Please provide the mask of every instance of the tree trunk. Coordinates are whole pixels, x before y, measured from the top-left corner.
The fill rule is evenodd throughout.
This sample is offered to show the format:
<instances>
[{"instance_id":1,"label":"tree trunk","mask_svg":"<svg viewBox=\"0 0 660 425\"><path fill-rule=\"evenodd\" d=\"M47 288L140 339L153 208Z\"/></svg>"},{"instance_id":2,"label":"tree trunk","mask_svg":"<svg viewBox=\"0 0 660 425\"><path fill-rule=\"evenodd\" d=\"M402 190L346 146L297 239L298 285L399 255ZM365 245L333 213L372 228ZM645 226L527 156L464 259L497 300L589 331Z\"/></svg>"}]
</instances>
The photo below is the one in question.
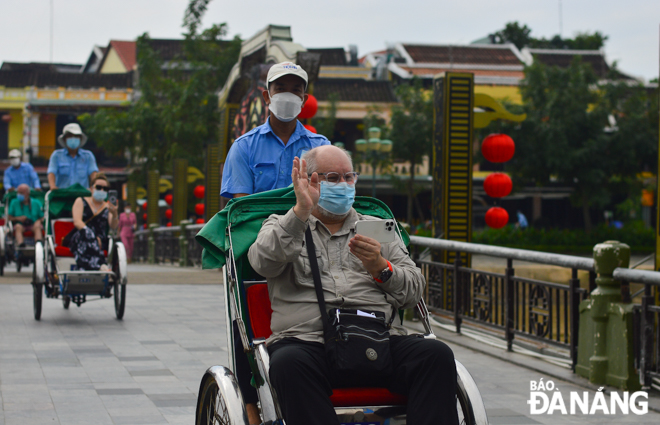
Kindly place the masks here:
<instances>
[{"instance_id":1,"label":"tree trunk","mask_svg":"<svg viewBox=\"0 0 660 425\"><path fill-rule=\"evenodd\" d=\"M408 187L407 210L407 221L410 226L412 226L413 218L413 204L414 196L413 189L414 185L415 169L415 164L411 162L410 169L410 178L408 182Z\"/></svg>"},{"instance_id":2,"label":"tree trunk","mask_svg":"<svg viewBox=\"0 0 660 425\"><path fill-rule=\"evenodd\" d=\"M582 206L583 214L584 226L586 233L590 233L592 229L592 224L590 214L590 209L586 194L582 194Z\"/></svg>"}]
</instances>

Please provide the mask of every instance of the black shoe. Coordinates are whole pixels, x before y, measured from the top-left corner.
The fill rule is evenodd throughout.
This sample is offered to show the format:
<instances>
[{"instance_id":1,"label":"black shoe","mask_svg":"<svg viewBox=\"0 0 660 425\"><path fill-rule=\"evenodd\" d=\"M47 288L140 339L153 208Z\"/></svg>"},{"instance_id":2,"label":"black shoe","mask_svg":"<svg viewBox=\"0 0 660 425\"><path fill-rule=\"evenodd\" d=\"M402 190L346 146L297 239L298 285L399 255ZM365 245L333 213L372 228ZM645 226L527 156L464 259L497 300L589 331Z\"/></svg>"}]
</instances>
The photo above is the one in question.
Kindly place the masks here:
<instances>
[{"instance_id":1,"label":"black shoe","mask_svg":"<svg viewBox=\"0 0 660 425\"><path fill-rule=\"evenodd\" d=\"M26 247L26 243L25 242L21 243L18 247L20 248L24 248Z\"/></svg>"}]
</instances>

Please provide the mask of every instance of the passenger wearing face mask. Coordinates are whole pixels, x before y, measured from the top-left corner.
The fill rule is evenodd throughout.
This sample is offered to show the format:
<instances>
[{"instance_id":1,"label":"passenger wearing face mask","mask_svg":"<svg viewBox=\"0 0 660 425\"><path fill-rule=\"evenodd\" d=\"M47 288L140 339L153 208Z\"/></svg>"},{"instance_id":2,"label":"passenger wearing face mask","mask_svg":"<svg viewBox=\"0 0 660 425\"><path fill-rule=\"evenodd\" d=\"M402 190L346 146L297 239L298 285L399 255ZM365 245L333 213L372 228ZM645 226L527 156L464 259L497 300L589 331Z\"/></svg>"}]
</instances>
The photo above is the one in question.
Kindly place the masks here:
<instances>
[{"instance_id":1,"label":"passenger wearing face mask","mask_svg":"<svg viewBox=\"0 0 660 425\"><path fill-rule=\"evenodd\" d=\"M8 218L13 224L16 247L25 247L24 237L23 235L25 231L33 231L35 242L43 239L43 205L39 200L30 198L30 188L27 184L23 183L17 187L17 197L10 202L8 212Z\"/></svg>"},{"instance_id":2,"label":"passenger wearing face mask","mask_svg":"<svg viewBox=\"0 0 660 425\"><path fill-rule=\"evenodd\" d=\"M65 126L62 134L57 139L62 148L54 151L50 159L48 167L48 181L51 189L66 188L77 183L86 188L90 188L90 181L94 180L95 174L99 172L94 154L90 151L82 149L88 138L82 131L80 127L77 123L70 123Z\"/></svg>"},{"instance_id":3,"label":"passenger wearing face mask","mask_svg":"<svg viewBox=\"0 0 660 425\"><path fill-rule=\"evenodd\" d=\"M118 207L107 201L110 186L106 176L101 173L97 173L92 181L92 196L77 198L72 208L73 221L76 231L72 237L69 246L74 256L78 268L82 270L93 270L110 271L103 249L107 249L109 228L116 229L118 225Z\"/></svg>"},{"instance_id":4,"label":"passenger wearing face mask","mask_svg":"<svg viewBox=\"0 0 660 425\"><path fill-rule=\"evenodd\" d=\"M408 423L451 425L458 424L456 404L456 367L451 349L443 342L406 334L406 329L393 322L396 310L415 307L423 295L426 282L423 274L410 257L401 239L382 244L367 236L356 234L355 223L359 220L375 220L376 217L360 214L353 208L357 175L353 170L351 158L345 151L334 146L324 146L312 150L294 161L292 175L297 204L284 215L272 215L264 221L256 240L247 253L252 269L266 278L272 310L271 323L272 335L265 341L270 357L269 377L277 395L286 425L339 424L330 396L333 388L383 386L394 392L408 397ZM334 308L379 312L391 323L389 344L392 360L392 371L366 377L335 370L326 360L322 320L307 248L305 244L307 229L314 244L320 283L327 310Z\"/></svg>"},{"instance_id":5,"label":"passenger wearing face mask","mask_svg":"<svg viewBox=\"0 0 660 425\"><path fill-rule=\"evenodd\" d=\"M221 195L228 198L238 197L289 186L291 182L291 169L294 158L315 147L330 144L326 137L310 132L296 119L308 97L306 93L308 81L307 73L299 66L290 62L283 62L270 67L267 77L267 90L263 91L262 96L269 109L269 116L266 123L253 129L236 140L231 146L223 171Z\"/></svg>"},{"instance_id":6,"label":"passenger wearing face mask","mask_svg":"<svg viewBox=\"0 0 660 425\"><path fill-rule=\"evenodd\" d=\"M8 157L11 166L4 171L4 186L6 191L14 191L19 185L24 184L28 185L31 189L41 190L39 178L32 165L21 161L21 152L17 149L12 149L9 153Z\"/></svg>"}]
</instances>

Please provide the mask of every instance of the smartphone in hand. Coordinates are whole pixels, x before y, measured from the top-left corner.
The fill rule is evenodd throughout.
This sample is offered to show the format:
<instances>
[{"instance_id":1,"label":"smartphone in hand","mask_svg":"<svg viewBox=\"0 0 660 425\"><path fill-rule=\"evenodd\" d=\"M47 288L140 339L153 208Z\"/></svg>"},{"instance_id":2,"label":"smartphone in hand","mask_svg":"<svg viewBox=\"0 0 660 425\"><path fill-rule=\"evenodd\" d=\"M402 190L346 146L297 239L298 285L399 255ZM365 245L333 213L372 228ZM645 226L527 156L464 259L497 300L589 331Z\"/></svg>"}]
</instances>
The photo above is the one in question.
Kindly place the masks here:
<instances>
[{"instance_id":1,"label":"smartphone in hand","mask_svg":"<svg viewBox=\"0 0 660 425\"><path fill-rule=\"evenodd\" d=\"M376 240L380 243L389 243L394 241L396 237L396 221L393 219L381 219L377 220L362 220L356 222L356 233L369 237Z\"/></svg>"},{"instance_id":2,"label":"smartphone in hand","mask_svg":"<svg viewBox=\"0 0 660 425\"><path fill-rule=\"evenodd\" d=\"M118 193L117 190L109 190L108 195L108 201L114 205L115 206L117 206L118 197Z\"/></svg>"}]
</instances>

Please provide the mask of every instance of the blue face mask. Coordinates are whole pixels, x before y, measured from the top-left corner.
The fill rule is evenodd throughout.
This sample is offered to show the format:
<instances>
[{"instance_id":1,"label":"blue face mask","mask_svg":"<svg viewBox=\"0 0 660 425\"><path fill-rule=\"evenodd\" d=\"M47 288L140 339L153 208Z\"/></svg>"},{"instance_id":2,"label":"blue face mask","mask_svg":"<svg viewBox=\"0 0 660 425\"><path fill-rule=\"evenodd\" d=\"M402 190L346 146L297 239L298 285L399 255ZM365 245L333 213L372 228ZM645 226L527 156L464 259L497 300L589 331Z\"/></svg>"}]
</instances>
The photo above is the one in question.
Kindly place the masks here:
<instances>
[{"instance_id":1,"label":"blue face mask","mask_svg":"<svg viewBox=\"0 0 660 425\"><path fill-rule=\"evenodd\" d=\"M329 212L334 214L341 215L346 214L353 205L355 197L355 185L349 185L345 182L341 182L334 185L329 184L327 181L320 181L320 195L318 205Z\"/></svg>"},{"instance_id":2,"label":"blue face mask","mask_svg":"<svg viewBox=\"0 0 660 425\"><path fill-rule=\"evenodd\" d=\"M20 202L24 202L25 200L25 196L22 194L17 194L16 199Z\"/></svg>"},{"instance_id":3,"label":"blue face mask","mask_svg":"<svg viewBox=\"0 0 660 425\"><path fill-rule=\"evenodd\" d=\"M69 138L66 140L66 144L68 148L72 149L76 149L80 146L81 140L81 138Z\"/></svg>"},{"instance_id":4,"label":"blue face mask","mask_svg":"<svg viewBox=\"0 0 660 425\"><path fill-rule=\"evenodd\" d=\"M97 201L103 201L107 198L107 194L108 195L106 191L98 190L94 190L93 194L93 198Z\"/></svg>"}]
</instances>

